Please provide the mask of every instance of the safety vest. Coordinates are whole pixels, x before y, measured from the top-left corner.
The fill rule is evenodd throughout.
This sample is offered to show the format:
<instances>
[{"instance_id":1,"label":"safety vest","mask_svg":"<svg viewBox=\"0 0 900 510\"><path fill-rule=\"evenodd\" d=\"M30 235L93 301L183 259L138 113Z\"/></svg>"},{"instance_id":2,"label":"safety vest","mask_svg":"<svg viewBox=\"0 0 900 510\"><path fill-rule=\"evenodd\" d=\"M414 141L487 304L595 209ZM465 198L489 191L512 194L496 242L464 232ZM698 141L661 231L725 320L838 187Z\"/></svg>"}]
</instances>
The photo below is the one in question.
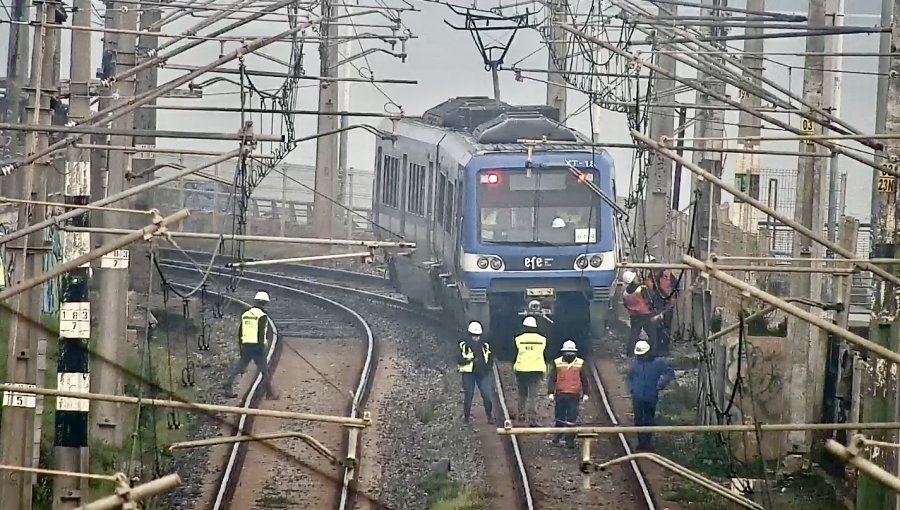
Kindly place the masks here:
<instances>
[{"instance_id":1,"label":"safety vest","mask_svg":"<svg viewBox=\"0 0 900 510\"><path fill-rule=\"evenodd\" d=\"M633 293L629 293L626 289L623 295L623 303L625 307L631 315L642 315L651 313L651 309L649 304L643 294L644 286L639 286Z\"/></svg>"},{"instance_id":2,"label":"safety vest","mask_svg":"<svg viewBox=\"0 0 900 510\"><path fill-rule=\"evenodd\" d=\"M257 307L252 307L245 312L241 318L242 323L241 328L241 344L259 344L259 319L266 316L264 311ZM264 322L263 339L267 331L267 322Z\"/></svg>"},{"instance_id":3,"label":"safety vest","mask_svg":"<svg viewBox=\"0 0 900 510\"><path fill-rule=\"evenodd\" d=\"M546 338L538 333L526 332L516 337L515 342L517 350L517 356L513 368L515 372L535 372L546 373L546 364L544 358L544 352L546 345Z\"/></svg>"},{"instance_id":4,"label":"safety vest","mask_svg":"<svg viewBox=\"0 0 900 510\"><path fill-rule=\"evenodd\" d=\"M465 340L459 343L462 356L468 363L459 367L459 372L465 373L469 373L473 372L475 355ZM486 342L482 344L482 352L485 363L489 363L491 352L489 345Z\"/></svg>"},{"instance_id":5,"label":"safety vest","mask_svg":"<svg viewBox=\"0 0 900 510\"><path fill-rule=\"evenodd\" d=\"M556 375L555 392L558 394L582 394L584 389L582 385L581 373L584 362L581 358L577 357L570 363L566 362L562 356L554 360Z\"/></svg>"}]
</instances>

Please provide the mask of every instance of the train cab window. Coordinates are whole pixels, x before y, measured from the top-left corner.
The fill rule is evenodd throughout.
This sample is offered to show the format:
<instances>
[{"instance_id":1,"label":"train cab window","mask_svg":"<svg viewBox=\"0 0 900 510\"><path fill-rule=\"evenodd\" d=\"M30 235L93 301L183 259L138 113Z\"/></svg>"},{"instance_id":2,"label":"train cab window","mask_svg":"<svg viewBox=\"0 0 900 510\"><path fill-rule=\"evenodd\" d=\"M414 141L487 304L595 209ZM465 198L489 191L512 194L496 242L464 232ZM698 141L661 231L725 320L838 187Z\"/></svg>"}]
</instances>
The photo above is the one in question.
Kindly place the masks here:
<instances>
[{"instance_id":1,"label":"train cab window","mask_svg":"<svg viewBox=\"0 0 900 510\"><path fill-rule=\"evenodd\" d=\"M522 169L482 171L479 176L476 195L479 209L480 239L486 243L505 243L545 245L574 245L598 242L600 222L599 218L600 198L566 169L544 169L528 174Z\"/></svg>"}]
</instances>

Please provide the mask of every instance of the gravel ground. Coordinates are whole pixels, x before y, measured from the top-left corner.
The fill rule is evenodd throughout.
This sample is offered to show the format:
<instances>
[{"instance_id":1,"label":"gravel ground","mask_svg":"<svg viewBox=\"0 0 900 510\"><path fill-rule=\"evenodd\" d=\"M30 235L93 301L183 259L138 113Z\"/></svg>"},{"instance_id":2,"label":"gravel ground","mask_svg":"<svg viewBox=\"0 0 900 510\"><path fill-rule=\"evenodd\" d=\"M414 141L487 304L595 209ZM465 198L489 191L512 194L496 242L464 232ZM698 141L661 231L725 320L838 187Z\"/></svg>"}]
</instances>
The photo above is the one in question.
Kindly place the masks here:
<instances>
[{"instance_id":1,"label":"gravel ground","mask_svg":"<svg viewBox=\"0 0 900 510\"><path fill-rule=\"evenodd\" d=\"M181 381L181 368L184 364L183 341L180 329L186 325L180 320L167 318L161 294L156 293L151 308L159 321L151 340L152 347L162 350L166 344L166 328L170 327L169 333L173 348L174 391L180 395L189 396L205 403L227 404L221 384L238 350L233 337L237 322L233 319L215 319L210 309L208 314L210 350L202 352L197 350L196 333L189 335L189 345L190 358L195 364L195 386L189 389L184 387ZM183 482L182 488L172 493L165 504L167 508L180 509L191 508L202 492L203 480L206 474L209 449L182 450L170 453L165 444L160 444L162 459L162 471L166 473L177 471ZM178 413L184 431L172 431L171 436L182 435L189 439L217 436L221 425L214 418L202 413ZM146 294L133 297L138 305L134 307L130 324L139 328L139 338L143 335ZM168 388L168 371L164 355L157 351L154 360L157 376L163 386ZM189 313L193 327L199 328L201 306L199 298L190 302ZM179 317L182 312L180 299L171 296L168 305L169 314ZM166 412L162 410L156 413L161 422L166 424Z\"/></svg>"},{"instance_id":2,"label":"gravel ground","mask_svg":"<svg viewBox=\"0 0 900 510\"><path fill-rule=\"evenodd\" d=\"M368 492L380 502L391 508L427 508L427 494L420 485L433 471L435 464L448 460L452 469L448 475L464 488L485 490L484 466L477 435L473 429L461 426L461 390L454 362L456 338L406 312L396 312L383 305L367 299L338 295L337 299L354 308L367 319L382 342L392 342L398 356L394 360L396 375L383 406L378 409L377 438L379 485ZM175 458L186 488L172 496L170 508L189 508L201 499L203 483L212 479L207 472L208 452L196 450ZM202 361L195 361L204 373L224 377L234 355L233 330L237 327L231 320L213 320L212 351L202 353ZM207 381L205 376L197 376L198 394L207 395L202 401L224 403L219 377ZM188 438L215 436L219 433L219 426L206 420L186 419ZM304 318L292 313L284 329L292 334L307 330ZM322 334L337 333L344 328L328 327ZM183 272L178 272L179 280L187 280ZM274 497L272 487L263 494ZM250 290L237 291L239 297Z\"/></svg>"},{"instance_id":3,"label":"gravel ground","mask_svg":"<svg viewBox=\"0 0 900 510\"><path fill-rule=\"evenodd\" d=\"M432 473L433 464L449 459L451 469L449 476L464 487L472 489L484 489L484 461L477 453L481 448L473 428L462 426L461 389L456 368L447 361L453 360L453 341L445 335L439 337L433 334L433 327L413 328L410 320L390 321L380 318L374 319L380 331L393 331L399 355L396 369L398 376L390 393L389 406L380 410L379 432L382 473L381 488L378 499L387 506L399 509L426 508L427 495L419 484Z\"/></svg>"}]
</instances>

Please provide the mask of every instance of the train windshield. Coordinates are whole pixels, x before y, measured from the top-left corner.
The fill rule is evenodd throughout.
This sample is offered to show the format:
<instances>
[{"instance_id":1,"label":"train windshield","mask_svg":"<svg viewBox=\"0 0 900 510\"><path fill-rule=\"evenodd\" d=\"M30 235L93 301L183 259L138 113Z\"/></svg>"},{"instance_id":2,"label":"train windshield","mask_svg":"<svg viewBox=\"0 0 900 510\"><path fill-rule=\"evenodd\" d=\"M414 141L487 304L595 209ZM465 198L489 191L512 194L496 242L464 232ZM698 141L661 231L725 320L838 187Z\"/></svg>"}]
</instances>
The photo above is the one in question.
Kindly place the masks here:
<instances>
[{"instance_id":1,"label":"train windshield","mask_svg":"<svg viewBox=\"0 0 900 510\"><path fill-rule=\"evenodd\" d=\"M486 244L515 244L560 246L596 243L599 235L599 223L600 197L591 190L588 184L596 179L595 171L583 171L577 176L566 168L549 169L541 168L528 173L524 169L508 170L483 170L478 174L477 197L480 213L480 241Z\"/></svg>"}]
</instances>

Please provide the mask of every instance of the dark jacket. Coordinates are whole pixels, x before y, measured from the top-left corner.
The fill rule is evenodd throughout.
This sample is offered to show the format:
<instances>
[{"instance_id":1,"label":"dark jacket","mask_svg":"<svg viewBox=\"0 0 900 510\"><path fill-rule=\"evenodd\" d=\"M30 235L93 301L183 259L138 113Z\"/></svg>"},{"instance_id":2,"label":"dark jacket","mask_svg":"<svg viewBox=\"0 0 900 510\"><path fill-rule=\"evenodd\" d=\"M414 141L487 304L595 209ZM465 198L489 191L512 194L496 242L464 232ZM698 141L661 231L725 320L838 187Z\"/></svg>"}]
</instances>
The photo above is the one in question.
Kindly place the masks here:
<instances>
[{"instance_id":1,"label":"dark jacket","mask_svg":"<svg viewBox=\"0 0 900 510\"><path fill-rule=\"evenodd\" d=\"M632 400L657 403L659 396L659 391L668 386L674 378L674 371L663 358L652 357L638 357L632 364L627 377L627 381Z\"/></svg>"},{"instance_id":2,"label":"dark jacket","mask_svg":"<svg viewBox=\"0 0 900 510\"><path fill-rule=\"evenodd\" d=\"M474 355L473 366L473 373L479 375L484 375L489 371L493 362L493 353L489 354L488 357L487 362L485 362L483 351L483 346L487 344L489 346L483 339L476 342L470 337L464 341ZM468 362L463 356L460 349L457 356L457 363L462 366Z\"/></svg>"}]
</instances>

